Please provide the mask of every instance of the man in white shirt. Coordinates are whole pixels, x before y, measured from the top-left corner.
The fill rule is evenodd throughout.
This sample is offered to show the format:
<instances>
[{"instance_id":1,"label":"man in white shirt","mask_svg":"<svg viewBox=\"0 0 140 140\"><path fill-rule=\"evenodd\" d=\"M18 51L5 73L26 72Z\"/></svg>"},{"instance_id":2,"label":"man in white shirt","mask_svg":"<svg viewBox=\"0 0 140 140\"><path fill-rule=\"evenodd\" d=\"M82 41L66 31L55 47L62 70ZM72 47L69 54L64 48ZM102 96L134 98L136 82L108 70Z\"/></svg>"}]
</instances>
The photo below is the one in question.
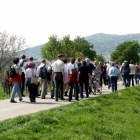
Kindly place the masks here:
<instances>
[{"instance_id":1,"label":"man in white shirt","mask_svg":"<svg viewBox=\"0 0 140 140\"><path fill-rule=\"evenodd\" d=\"M63 54L59 54L61 55L58 55L58 59L53 63L52 68L52 78L54 79L55 91L55 100L58 101L58 92L60 88L60 92L61 100L64 100L63 95L63 81L64 75L63 77L64 73L64 62L63 61L65 58Z\"/></svg>"},{"instance_id":2,"label":"man in white shirt","mask_svg":"<svg viewBox=\"0 0 140 140\"><path fill-rule=\"evenodd\" d=\"M22 78L21 91L22 97L26 96L22 93L24 93L25 85L25 68L27 63L26 58L26 57L27 56L23 55L22 54L21 59L19 62L19 66L20 66L22 71L21 78Z\"/></svg>"}]
</instances>

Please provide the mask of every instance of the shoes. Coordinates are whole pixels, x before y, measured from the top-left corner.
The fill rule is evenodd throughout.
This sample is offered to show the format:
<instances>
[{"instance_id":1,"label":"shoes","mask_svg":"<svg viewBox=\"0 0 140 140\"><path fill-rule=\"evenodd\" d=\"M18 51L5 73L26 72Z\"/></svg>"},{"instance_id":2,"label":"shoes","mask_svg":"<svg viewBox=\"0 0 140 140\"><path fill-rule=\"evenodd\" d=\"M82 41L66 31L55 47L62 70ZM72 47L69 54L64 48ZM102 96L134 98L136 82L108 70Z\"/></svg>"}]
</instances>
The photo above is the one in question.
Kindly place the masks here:
<instances>
[{"instance_id":1,"label":"shoes","mask_svg":"<svg viewBox=\"0 0 140 140\"><path fill-rule=\"evenodd\" d=\"M25 97L25 95L22 95L22 97Z\"/></svg>"},{"instance_id":2,"label":"shoes","mask_svg":"<svg viewBox=\"0 0 140 140\"><path fill-rule=\"evenodd\" d=\"M65 100L65 98L61 98L61 100Z\"/></svg>"},{"instance_id":3,"label":"shoes","mask_svg":"<svg viewBox=\"0 0 140 140\"><path fill-rule=\"evenodd\" d=\"M51 95L51 99L53 99L53 97L55 96Z\"/></svg>"},{"instance_id":4,"label":"shoes","mask_svg":"<svg viewBox=\"0 0 140 140\"><path fill-rule=\"evenodd\" d=\"M46 98L42 98L40 99L44 99Z\"/></svg>"},{"instance_id":5,"label":"shoes","mask_svg":"<svg viewBox=\"0 0 140 140\"><path fill-rule=\"evenodd\" d=\"M57 101L58 101L58 99L54 100Z\"/></svg>"},{"instance_id":6,"label":"shoes","mask_svg":"<svg viewBox=\"0 0 140 140\"><path fill-rule=\"evenodd\" d=\"M24 100L22 99L22 98L18 100L20 101Z\"/></svg>"},{"instance_id":7,"label":"shoes","mask_svg":"<svg viewBox=\"0 0 140 140\"><path fill-rule=\"evenodd\" d=\"M18 103L14 100L9 101L12 103Z\"/></svg>"}]
</instances>

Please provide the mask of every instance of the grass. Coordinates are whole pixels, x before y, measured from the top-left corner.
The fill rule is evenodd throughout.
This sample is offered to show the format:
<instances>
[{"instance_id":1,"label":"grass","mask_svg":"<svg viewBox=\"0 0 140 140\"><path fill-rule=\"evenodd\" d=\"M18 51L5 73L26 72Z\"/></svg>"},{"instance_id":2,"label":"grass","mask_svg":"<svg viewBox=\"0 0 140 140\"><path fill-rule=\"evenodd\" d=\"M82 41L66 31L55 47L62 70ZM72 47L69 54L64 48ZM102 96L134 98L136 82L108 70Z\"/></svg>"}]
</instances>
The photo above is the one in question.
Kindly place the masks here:
<instances>
[{"instance_id":1,"label":"grass","mask_svg":"<svg viewBox=\"0 0 140 140\"><path fill-rule=\"evenodd\" d=\"M64 106L45 111L38 112L38 113L29 115L16 117L16 118L3 121L0 122L0 139L3 140L140 140L140 86L129 88L116 92L107 95L101 96L87 100L81 100L68 105Z\"/></svg>"}]
</instances>

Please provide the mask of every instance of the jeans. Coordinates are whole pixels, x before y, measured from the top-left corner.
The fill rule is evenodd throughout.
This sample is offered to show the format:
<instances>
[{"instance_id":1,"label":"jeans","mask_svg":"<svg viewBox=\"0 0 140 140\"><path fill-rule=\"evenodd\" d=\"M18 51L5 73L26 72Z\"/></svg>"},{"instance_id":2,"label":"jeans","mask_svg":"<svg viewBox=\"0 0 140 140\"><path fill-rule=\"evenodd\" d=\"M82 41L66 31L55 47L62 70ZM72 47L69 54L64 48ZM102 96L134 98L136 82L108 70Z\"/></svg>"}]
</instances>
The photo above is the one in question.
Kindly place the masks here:
<instances>
[{"instance_id":1,"label":"jeans","mask_svg":"<svg viewBox=\"0 0 140 140\"><path fill-rule=\"evenodd\" d=\"M140 77L139 73L136 73L135 76L135 81L136 85L139 84Z\"/></svg>"},{"instance_id":2,"label":"jeans","mask_svg":"<svg viewBox=\"0 0 140 140\"><path fill-rule=\"evenodd\" d=\"M112 92L117 91L117 76L110 76L110 80L111 84Z\"/></svg>"},{"instance_id":3,"label":"jeans","mask_svg":"<svg viewBox=\"0 0 140 140\"><path fill-rule=\"evenodd\" d=\"M20 88L19 83L15 81L14 83L13 81L13 87L11 95L10 100L14 100L15 94L17 93L19 97L19 99L22 99L21 89Z\"/></svg>"},{"instance_id":4,"label":"jeans","mask_svg":"<svg viewBox=\"0 0 140 140\"><path fill-rule=\"evenodd\" d=\"M71 101L72 100L73 88L75 88L75 100L78 100L78 83L71 82L69 85L70 85L69 96L69 101Z\"/></svg>"},{"instance_id":5,"label":"jeans","mask_svg":"<svg viewBox=\"0 0 140 140\"><path fill-rule=\"evenodd\" d=\"M130 77L129 73L125 73L124 75L123 73L123 78L125 87L129 87L130 83Z\"/></svg>"}]
</instances>

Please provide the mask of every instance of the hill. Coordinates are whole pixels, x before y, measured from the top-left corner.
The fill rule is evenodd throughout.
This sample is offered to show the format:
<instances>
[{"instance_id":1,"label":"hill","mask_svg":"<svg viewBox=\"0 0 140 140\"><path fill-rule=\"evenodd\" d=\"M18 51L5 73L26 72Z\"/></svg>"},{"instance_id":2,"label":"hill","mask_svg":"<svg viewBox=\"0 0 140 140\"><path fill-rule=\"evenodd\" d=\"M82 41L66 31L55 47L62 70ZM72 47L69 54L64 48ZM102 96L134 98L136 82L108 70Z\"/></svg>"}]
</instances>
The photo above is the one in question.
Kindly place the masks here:
<instances>
[{"instance_id":1,"label":"hill","mask_svg":"<svg viewBox=\"0 0 140 140\"><path fill-rule=\"evenodd\" d=\"M96 52L105 56L105 58L109 58L111 52L115 50L116 46L120 45L119 44L124 42L125 41L130 41L137 40L140 44L140 33L136 34L132 34L122 35L109 34L99 33L100 34L95 34L85 37L85 39L89 42L94 45L94 49ZM27 57L32 56L37 59L41 58L40 53L40 49L45 45L43 44L41 45L40 45L29 48L21 53L21 54L25 53Z\"/></svg>"},{"instance_id":2,"label":"hill","mask_svg":"<svg viewBox=\"0 0 140 140\"><path fill-rule=\"evenodd\" d=\"M98 53L105 54L109 54L113 52L111 51L114 51L116 47L117 46L121 43L123 43L125 41L130 41L137 40L140 44L140 33L136 34L119 35L118 35L99 33L100 34L95 34L85 37L85 39L89 42L94 45L94 50Z\"/></svg>"}]
</instances>

